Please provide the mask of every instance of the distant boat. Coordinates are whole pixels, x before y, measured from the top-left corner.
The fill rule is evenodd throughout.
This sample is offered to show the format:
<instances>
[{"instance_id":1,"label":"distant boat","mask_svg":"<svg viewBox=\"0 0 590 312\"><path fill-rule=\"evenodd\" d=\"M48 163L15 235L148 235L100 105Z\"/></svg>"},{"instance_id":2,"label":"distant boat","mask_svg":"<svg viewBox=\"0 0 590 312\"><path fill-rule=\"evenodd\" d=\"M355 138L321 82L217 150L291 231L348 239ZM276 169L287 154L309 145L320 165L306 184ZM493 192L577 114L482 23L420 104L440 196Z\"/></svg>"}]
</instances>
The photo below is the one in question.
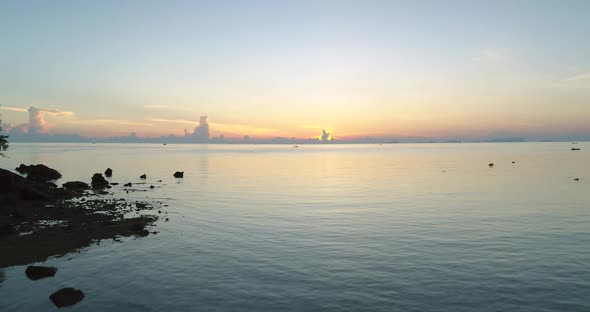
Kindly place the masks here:
<instances>
[{"instance_id":1,"label":"distant boat","mask_svg":"<svg viewBox=\"0 0 590 312\"><path fill-rule=\"evenodd\" d=\"M579 148L572 147L571 150L574 151L578 151L581 149Z\"/></svg>"}]
</instances>

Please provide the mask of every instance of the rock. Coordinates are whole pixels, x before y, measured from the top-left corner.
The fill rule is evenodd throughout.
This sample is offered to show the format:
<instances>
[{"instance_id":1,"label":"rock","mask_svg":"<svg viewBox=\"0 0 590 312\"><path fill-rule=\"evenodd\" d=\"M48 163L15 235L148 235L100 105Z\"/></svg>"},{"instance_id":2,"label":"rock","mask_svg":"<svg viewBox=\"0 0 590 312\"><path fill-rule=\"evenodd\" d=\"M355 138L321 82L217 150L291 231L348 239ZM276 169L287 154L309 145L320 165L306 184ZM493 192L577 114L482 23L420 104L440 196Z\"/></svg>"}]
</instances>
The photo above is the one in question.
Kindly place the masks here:
<instances>
[{"instance_id":1,"label":"rock","mask_svg":"<svg viewBox=\"0 0 590 312\"><path fill-rule=\"evenodd\" d=\"M156 187L152 185L148 188L153 189Z\"/></svg>"},{"instance_id":2,"label":"rock","mask_svg":"<svg viewBox=\"0 0 590 312\"><path fill-rule=\"evenodd\" d=\"M572 179L575 181L579 181L581 179L577 178Z\"/></svg>"},{"instance_id":3,"label":"rock","mask_svg":"<svg viewBox=\"0 0 590 312\"><path fill-rule=\"evenodd\" d=\"M512 164L515 164L515 161L512 161Z\"/></svg>"},{"instance_id":4,"label":"rock","mask_svg":"<svg viewBox=\"0 0 590 312\"><path fill-rule=\"evenodd\" d=\"M111 168L107 168L104 173L106 177L112 177L112 172L113 172Z\"/></svg>"},{"instance_id":5,"label":"rock","mask_svg":"<svg viewBox=\"0 0 590 312\"><path fill-rule=\"evenodd\" d=\"M174 173L174 177L177 178L183 178L184 172L182 172L178 171Z\"/></svg>"},{"instance_id":6,"label":"rock","mask_svg":"<svg viewBox=\"0 0 590 312\"><path fill-rule=\"evenodd\" d=\"M0 237L8 236L13 235L17 233L15 229L12 225L8 224L2 224L4 225L0 225Z\"/></svg>"},{"instance_id":7,"label":"rock","mask_svg":"<svg viewBox=\"0 0 590 312\"><path fill-rule=\"evenodd\" d=\"M580 149L581 148L576 148L574 147L570 149L573 151L579 151Z\"/></svg>"},{"instance_id":8,"label":"rock","mask_svg":"<svg viewBox=\"0 0 590 312\"><path fill-rule=\"evenodd\" d=\"M109 184L112 186L116 186L120 184L118 183L113 182Z\"/></svg>"},{"instance_id":9,"label":"rock","mask_svg":"<svg viewBox=\"0 0 590 312\"><path fill-rule=\"evenodd\" d=\"M131 187L132 185L132 183L130 182L123 185L125 187Z\"/></svg>"},{"instance_id":10,"label":"rock","mask_svg":"<svg viewBox=\"0 0 590 312\"><path fill-rule=\"evenodd\" d=\"M140 179L146 179L147 178L146 174L144 174L140 176Z\"/></svg>"},{"instance_id":11,"label":"rock","mask_svg":"<svg viewBox=\"0 0 590 312\"><path fill-rule=\"evenodd\" d=\"M487 166L492 167L495 165L493 163L488 163L490 164Z\"/></svg>"},{"instance_id":12,"label":"rock","mask_svg":"<svg viewBox=\"0 0 590 312\"><path fill-rule=\"evenodd\" d=\"M95 173L92 177L92 188L95 189L102 189L106 188L109 184L109 182L99 173Z\"/></svg>"},{"instance_id":13,"label":"rock","mask_svg":"<svg viewBox=\"0 0 590 312\"><path fill-rule=\"evenodd\" d=\"M71 182L67 182L62 185L65 189L72 191L80 191L85 190L89 188L89 186L87 183L80 181L69 181Z\"/></svg>"},{"instance_id":14,"label":"rock","mask_svg":"<svg viewBox=\"0 0 590 312\"><path fill-rule=\"evenodd\" d=\"M28 180L38 182L46 182L52 180L56 180L62 177L62 176L57 170L53 169L41 164L35 165L31 165L27 166L22 164L14 170L22 174L26 174Z\"/></svg>"},{"instance_id":15,"label":"rock","mask_svg":"<svg viewBox=\"0 0 590 312\"><path fill-rule=\"evenodd\" d=\"M53 302L55 306L60 307L70 306L76 304L84 299L84 293L80 290L72 288L63 288L52 294L49 298Z\"/></svg>"},{"instance_id":16,"label":"rock","mask_svg":"<svg viewBox=\"0 0 590 312\"><path fill-rule=\"evenodd\" d=\"M0 193L13 193L21 185L26 184L26 179L21 176L4 169L0 169Z\"/></svg>"},{"instance_id":17,"label":"rock","mask_svg":"<svg viewBox=\"0 0 590 312\"><path fill-rule=\"evenodd\" d=\"M57 270L58 269L54 267L34 266L28 266L25 272L26 276L31 280L37 280L48 277L52 277L56 274Z\"/></svg>"}]
</instances>

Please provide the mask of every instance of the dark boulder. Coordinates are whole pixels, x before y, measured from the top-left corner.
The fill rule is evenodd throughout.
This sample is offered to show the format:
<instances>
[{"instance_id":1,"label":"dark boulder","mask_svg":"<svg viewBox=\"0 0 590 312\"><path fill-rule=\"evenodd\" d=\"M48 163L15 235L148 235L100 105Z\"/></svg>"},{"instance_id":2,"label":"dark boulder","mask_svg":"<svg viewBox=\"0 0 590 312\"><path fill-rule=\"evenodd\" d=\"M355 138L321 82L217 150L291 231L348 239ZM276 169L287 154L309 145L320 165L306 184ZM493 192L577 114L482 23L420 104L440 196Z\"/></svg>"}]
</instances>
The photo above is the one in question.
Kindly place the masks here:
<instances>
[{"instance_id":1,"label":"dark boulder","mask_svg":"<svg viewBox=\"0 0 590 312\"><path fill-rule=\"evenodd\" d=\"M130 182L123 185L125 187L131 187L132 185L132 183Z\"/></svg>"},{"instance_id":2,"label":"dark boulder","mask_svg":"<svg viewBox=\"0 0 590 312\"><path fill-rule=\"evenodd\" d=\"M184 172L176 171L178 172L175 172L173 176L176 178L183 178L184 174Z\"/></svg>"},{"instance_id":3,"label":"dark boulder","mask_svg":"<svg viewBox=\"0 0 590 312\"><path fill-rule=\"evenodd\" d=\"M35 165L31 165L27 166L22 164L16 168L16 171L22 174L26 174L28 180L38 182L46 182L52 180L56 180L62 177L62 176L57 170L53 169L41 164Z\"/></svg>"},{"instance_id":4,"label":"dark boulder","mask_svg":"<svg viewBox=\"0 0 590 312\"><path fill-rule=\"evenodd\" d=\"M109 186L109 182L104 178L102 174L98 173L95 173L92 177L92 188L95 189L103 189Z\"/></svg>"},{"instance_id":5,"label":"dark boulder","mask_svg":"<svg viewBox=\"0 0 590 312\"><path fill-rule=\"evenodd\" d=\"M109 184L112 186L116 186L120 184L119 183L113 182Z\"/></svg>"},{"instance_id":6,"label":"dark boulder","mask_svg":"<svg viewBox=\"0 0 590 312\"><path fill-rule=\"evenodd\" d=\"M495 165L493 163L488 163L490 164L487 166L492 167Z\"/></svg>"},{"instance_id":7,"label":"dark boulder","mask_svg":"<svg viewBox=\"0 0 590 312\"><path fill-rule=\"evenodd\" d=\"M105 176L108 177L112 177L113 170L111 168L107 168L104 173Z\"/></svg>"},{"instance_id":8,"label":"dark boulder","mask_svg":"<svg viewBox=\"0 0 590 312\"><path fill-rule=\"evenodd\" d=\"M146 179L147 178L146 174L144 174L140 176L140 179Z\"/></svg>"},{"instance_id":9,"label":"dark boulder","mask_svg":"<svg viewBox=\"0 0 590 312\"><path fill-rule=\"evenodd\" d=\"M16 190L21 186L26 183L26 179L21 176L4 169L0 169L0 193L12 193Z\"/></svg>"},{"instance_id":10,"label":"dark boulder","mask_svg":"<svg viewBox=\"0 0 590 312\"><path fill-rule=\"evenodd\" d=\"M83 300L85 298L83 291L72 288L64 288L59 290L52 294L49 298L53 302L55 306L60 307L70 306L75 304Z\"/></svg>"},{"instance_id":11,"label":"dark boulder","mask_svg":"<svg viewBox=\"0 0 590 312\"><path fill-rule=\"evenodd\" d=\"M153 189L156 187L152 185L148 188Z\"/></svg>"},{"instance_id":12,"label":"dark boulder","mask_svg":"<svg viewBox=\"0 0 590 312\"><path fill-rule=\"evenodd\" d=\"M58 269L54 267L32 266L28 266L25 272L26 276L31 280L37 280L48 277L52 277L56 274L57 270Z\"/></svg>"},{"instance_id":13,"label":"dark boulder","mask_svg":"<svg viewBox=\"0 0 590 312\"><path fill-rule=\"evenodd\" d=\"M80 191L85 190L89 188L89 186L87 183L79 181L71 181L63 184L63 187L68 190L73 191Z\"/></svg>"}]
</instances>

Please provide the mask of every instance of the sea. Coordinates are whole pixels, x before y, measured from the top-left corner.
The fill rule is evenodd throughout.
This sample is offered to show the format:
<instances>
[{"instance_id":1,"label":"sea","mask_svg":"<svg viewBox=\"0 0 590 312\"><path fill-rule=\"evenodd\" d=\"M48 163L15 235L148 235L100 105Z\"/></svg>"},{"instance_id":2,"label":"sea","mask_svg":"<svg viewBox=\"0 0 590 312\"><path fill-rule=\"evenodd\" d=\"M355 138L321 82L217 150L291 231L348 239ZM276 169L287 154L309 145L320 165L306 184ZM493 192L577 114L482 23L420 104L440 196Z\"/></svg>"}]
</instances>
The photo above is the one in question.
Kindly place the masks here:
<instances>
[{"instance_id":1,"label":"sea","mask_svg":"<svg viewBox=\"0 0 590 312\"><path fill-rule=\"evenodd\" d=\"M147 174L145 191L126 193L114 186L115 198L163 202L168 223L161 219L151 230L159 232L143 238L125 238L120 241L107 240L62 257L51 258L39 264L58 267L57 276L33 282L25 278L25 265L0 269L0 311L56 311L48 296L62 287L73 287L84 291L86 298L66 311L485 311L590 311L590 143L488 143L328 145L116 144L13 143L0 162L0 168L13 169L20 164L45 164L64 174L58 184L73 180L90 181L91 174L113 168L112 183L140 182L139 175ZM184 179L174 179L174 171L184 171Z\"/></svg>"}]
</instances>

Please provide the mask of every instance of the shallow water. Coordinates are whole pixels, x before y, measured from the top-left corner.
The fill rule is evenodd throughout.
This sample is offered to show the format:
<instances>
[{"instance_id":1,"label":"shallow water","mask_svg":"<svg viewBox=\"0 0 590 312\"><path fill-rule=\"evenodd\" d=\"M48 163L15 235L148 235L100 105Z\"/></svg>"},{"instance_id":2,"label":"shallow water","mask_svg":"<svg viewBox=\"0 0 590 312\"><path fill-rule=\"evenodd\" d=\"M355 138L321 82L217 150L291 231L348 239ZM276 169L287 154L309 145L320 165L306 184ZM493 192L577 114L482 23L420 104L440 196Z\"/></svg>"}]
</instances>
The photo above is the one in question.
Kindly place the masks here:
<instances>
[{"instance_id":1,"label":"shallow water","mask_svg":"<svg viewBox=\"0 0 590 312\"><path fill-rule=\"evenodd\" d=\"M299 146L279 145L173 145L95 144L12 144L7 159L0 159L0 167L11 169L22 163L42 163L60 170L65 180L90 180L91 174L111 167L114 171L113 182L139 182L139 175L147 173L147 183L156 189L128 194L127 198L163 200L171 222L157 222L158 234L139 239L125 239L123 243L104 241L83 251L44 262L60 269L55 277L38 281L27 281L23 266L0 269L0 311L54 311L48 296L63 286L82 289L87 297L69 311L248 311L364 311L590 311L590 143L580 142L581 151L572 152L570 143L423 144ZM185 179L175 180L171 174L177 170L185 171Z\"/></svg>"}]
</instances>

